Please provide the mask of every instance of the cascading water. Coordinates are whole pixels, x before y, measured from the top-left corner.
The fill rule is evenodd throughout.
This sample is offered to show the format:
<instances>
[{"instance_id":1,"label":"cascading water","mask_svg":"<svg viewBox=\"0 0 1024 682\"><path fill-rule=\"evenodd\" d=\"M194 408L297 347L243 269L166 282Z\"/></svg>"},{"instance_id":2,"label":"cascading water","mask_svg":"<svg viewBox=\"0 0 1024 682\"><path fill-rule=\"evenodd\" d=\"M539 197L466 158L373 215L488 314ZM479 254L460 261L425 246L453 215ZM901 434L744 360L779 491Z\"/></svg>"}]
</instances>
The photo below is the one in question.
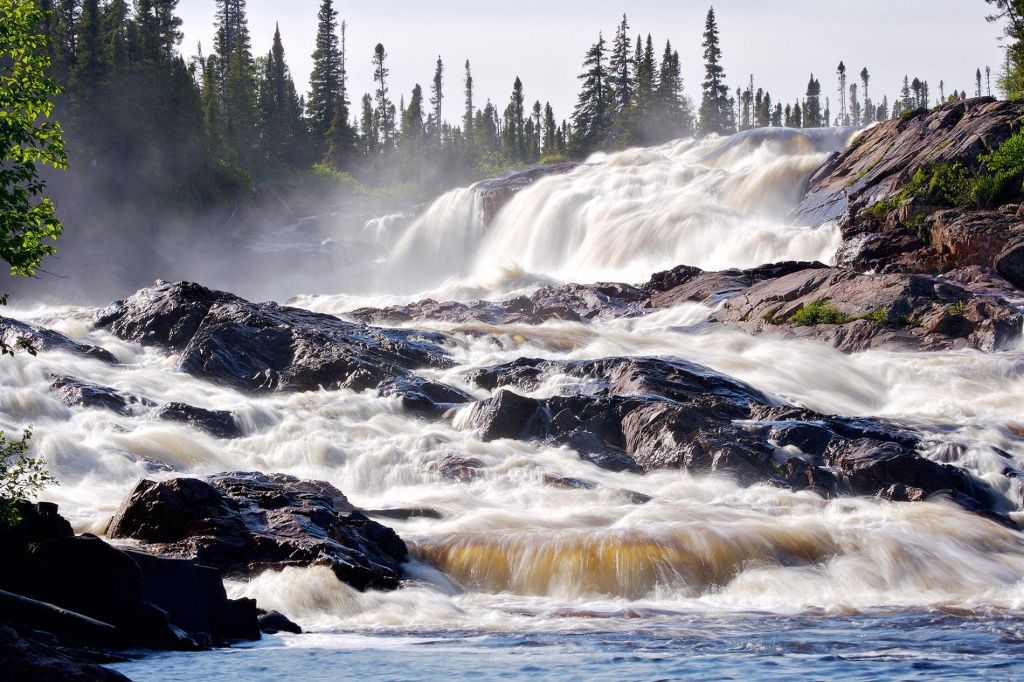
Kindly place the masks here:
<instances>
[{"instance_id":1,"label":"cascading water","mask_svg":"<svg viewBox=\"0 0 1024 682\"><path fill-rule=\"evenodd\" d=\"M831 227L813 228L790 226L786 216L800 199L807 180L831 152L843 148L858 131L854 129L791 130L760 129L725 138L675 141L658 147L637 149L595 157L571 174L545 177L512 198L487 226L479 186L455 190L438 199L410 228L394 250L388 274L406 285L431 286L449 277L468 276L477 281L495 277L500 271L511 269L576 282L611 281L641 281L656 271L684 263L707 269L746 267L784 260L830 260L839 245L839 231Z\"/></svg>"},{"instance_id":2,"label":"cascading water","mask_svg":"<svg viewBox=\"0 0 1024 682\"><path fill-rule=\"evenodd\" d=\"M415 666L420 633L471 633L448 653L462 663L521 632L562 648L567 633L590 633L634 653L662 636L683 651L722 652L723 641L744 640L745 624L769 618L767 630L810 627L801 618L949 611L975 616L1018 610L1024 603L1024 545L1019 534L948 503L901 504L872 499L826 500L811 494L668 470L641 476L598 469L568 449L515 441L482 442L459 414L428 422L402 411L396 400L348 391L250 396L178 373L174 358L92 328L87 309L43 308L14 315L111 350L123 364L120 368L54 351L6 359L0 381L0 429L33 424L35 445L62 484L47 491L80 530L102 533L116 506L138 479L257 469L331 481L364 508L430 508L442 517L388 521L411 546L411 582L393 593L355 592L322 567L271 572L231 589L290 615L322 636L288 645L327 651L387 647L397 659ZM395 244L388 262L390 288L377 297L321 296L296 299L303 307L343 314L357 307L405 299L416 286L444 286L431 293L468 296L526 286L532 281L644 280L652 271L686 263L714 269L788 259L828 259L839 242L836 228L792 228L785 220L813 169L854 134L844 131L764 131L702 142L684 141L595 159L570 175L545 178L520 193L485 226L480 195L472 187L443 196L397 238L398 218L366 228ZM1012 508L1021 508L1021 494L1001 472L1009 465L1024 470L1019 406L1024 398L1024 356L1019 352L899 353L879 350L847 356L815 342L760 338L725 329L700 330L711 307L686 303L639 319L531 325L416 323L448 334L454 366L423 373L484 398L488 392L465 383L464 372L520 358L581 359L614 356L675 356L709 366L791 403L830 413L899 419L925 433L924 455L949 461L949 443L966 442L955 461L1001 489ZM51 374L72 375L126 392L236 413L245 437L225 442L182 424L159 421L145 405L127 415L63 405L49 389ZM478 474L460 483L442 477L439 465L452 456L477 461ZM186 663L164 659L124 667L133 675L188 674ZM532 395L587 389L568 376L549 376ZM548 484L551 476L593 481L593 489L562 489ZM240 674L228 659L211 658L204 675ZM646 658L626 677L671 674ZM598 677L609 671L566 666L567 674ZM988 623L968 635L988 647ZM390 646L359 637L398 633ZM802 651L780 639L781 651Z\"/></svg>"}]
</instances>

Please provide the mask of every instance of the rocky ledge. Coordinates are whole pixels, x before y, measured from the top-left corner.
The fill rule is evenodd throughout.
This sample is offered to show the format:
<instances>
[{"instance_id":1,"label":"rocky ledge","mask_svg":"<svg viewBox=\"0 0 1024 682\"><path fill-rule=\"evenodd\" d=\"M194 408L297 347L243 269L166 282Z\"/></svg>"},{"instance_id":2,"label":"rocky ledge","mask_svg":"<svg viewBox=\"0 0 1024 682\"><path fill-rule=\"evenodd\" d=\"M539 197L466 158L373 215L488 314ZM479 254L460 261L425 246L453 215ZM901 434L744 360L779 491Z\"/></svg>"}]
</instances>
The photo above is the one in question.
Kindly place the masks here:
<instances>
[{"instance_id":1,"label":"rocky ledge","mask_svg":"<svg viewBox=\"0 0 1024 682\"><path fill-rule=\"evenodd\" d=\"M920 456L924 444L914 432L885 420L828 416L792 406L734 379L686 361L666 358L610 358L596 361L561 362L527 359L472 372L468 378L479 386L495 391L493 397L474 404L469 419L485 441L503 438L534 440L573 448L583 458L607 469L643 472L676 467L696 474L720 473L746 484L765 483L798 490L811 490L827 497L870 495L901 501L943 498L1015 528L1004 512L1012 506L1000 493L962 469ZM553 375L566 375L585 387L577 393L532 399L509 388L528 393ZM1018 474L1008 468L1006 475L1012 478Z\"/></svg>"},{"instance_id":2,"label":"rocky ledge","mask_svg":"<svg viewBox=\"0 0 1024 682\"><path fill-rule=\"evenodd\" d=\"M435 386L413 374L418 369L451 365L441 346L443 338L438 334L374 327L342 321L336 317L270 303L251 303L231 294L184 282L174 284L160 282L97 313L96 322L123 339L163 347L180 355L179 369L195 376L252 392L350 389L361 390L375 388L388 395L407 397L412 407L429 412L443 409L441 402L460 402L466 397L450 387Z\"/></svg>"}]
</instances>

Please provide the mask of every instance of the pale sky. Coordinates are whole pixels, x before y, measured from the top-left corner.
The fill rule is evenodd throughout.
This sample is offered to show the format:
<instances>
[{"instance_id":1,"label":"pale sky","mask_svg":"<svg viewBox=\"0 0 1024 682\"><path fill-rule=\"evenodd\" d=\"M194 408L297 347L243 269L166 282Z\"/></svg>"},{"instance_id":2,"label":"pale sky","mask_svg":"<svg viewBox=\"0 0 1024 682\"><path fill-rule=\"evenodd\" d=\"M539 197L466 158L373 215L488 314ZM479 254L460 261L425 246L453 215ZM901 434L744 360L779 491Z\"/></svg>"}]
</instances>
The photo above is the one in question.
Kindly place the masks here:
<instances>
[{"instance_id":1,"label":"pale sky","mask_svg":"<svg viewBox=\"0 0 1024 682\"><path fill-rule=\"evenodd\" d=\"M577 79L584 53L602 30L610 40L624 10L628 13L632 34L652 34L659 56L668 38L681 55L686 92L697 101L703 74L701 40L709 0L519 0L510 3L491 0L365 0L335 3L348 28L348 70L353 101L372 89L370 60L375 43L383 42L389 54L392 96L395 101L419 82L427 91L439 53L446 66L445 118L455 121L462 115L462 67L467 58L472 61L478 107L489 97L503 110L516 75L522 77L528 101L550 101L559 119L568 118L576 101ZM836 99L835 69L841 59L853 75L866 66L872 74L872 98L897 95L904 73L929 81L933 97L937 97L939 81L973 95L975 70L989 65L996 74L1002 58L997 39L1001 30L984 19L991 6L980 0L716 0L715 6L721 32L724 65L733 91L754 75L755 87L765 87L776 100L792 101L802 94L812 70L822 83L823 95ZM255 53L269 52L275 22L280 22L286 57L301 91L307 88L320 0L247 0ZM180 0L179 13L184 20L183 54L192 55L199 40L207 53L212 47L214 0Z\"/></svg>"}]
</instances>

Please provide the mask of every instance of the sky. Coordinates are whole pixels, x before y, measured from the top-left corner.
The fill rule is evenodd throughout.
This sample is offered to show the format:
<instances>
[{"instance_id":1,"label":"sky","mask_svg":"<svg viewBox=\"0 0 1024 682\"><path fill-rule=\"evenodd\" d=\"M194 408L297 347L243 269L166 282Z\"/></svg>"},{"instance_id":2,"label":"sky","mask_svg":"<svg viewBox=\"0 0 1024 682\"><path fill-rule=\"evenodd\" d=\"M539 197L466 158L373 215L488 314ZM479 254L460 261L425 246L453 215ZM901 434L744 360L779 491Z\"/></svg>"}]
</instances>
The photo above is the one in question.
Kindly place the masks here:
<instances>
[{"instance_id":1,"label":"sky","mask_svg":"<svg viewBox=\"0 0 1024 682\"><path fill-rule=\"evenodd\" d=\"M551 102L559 119L572 115L584 53L602 31L609 41L626 10L633 34L652 34L659 56L667 39L681 54L685 91L697 101L703 73L701 41L708 0L516 0L389 0L349 2L335 1L341 19L347 21L348 87L354 101L373 89L371 58L374 46L381 41L389 54L392 98L396 101L419 83L428 90L439 54L446 65L444 118L455 121L462 115L463 64L471 60L478 107L489 98L504 109L516 76L522 77L528 101ZM755 86L767 89L775 100L794 101L805 89L810 72L822 82L823 94L837 100L836 67L842 59L852 75L867 67L872 74L871 95L877 101L886 93L892 101L905 74L928 81L934 98L940 82L973 95L975 70L989 65L996 74L1002 61L998 27L984 20L990 7L982 0L718 0L714 3L721 34L724 66L733 91L754 76ZM279 21L287 60L300 90L307 90L320 0L247 0L255 53L269 52L275 24ZM182 53L193 55L200 40L206 53L212 49L214 0L180 0L179 13L184 19Z\"/></svg>"}]
</instances>

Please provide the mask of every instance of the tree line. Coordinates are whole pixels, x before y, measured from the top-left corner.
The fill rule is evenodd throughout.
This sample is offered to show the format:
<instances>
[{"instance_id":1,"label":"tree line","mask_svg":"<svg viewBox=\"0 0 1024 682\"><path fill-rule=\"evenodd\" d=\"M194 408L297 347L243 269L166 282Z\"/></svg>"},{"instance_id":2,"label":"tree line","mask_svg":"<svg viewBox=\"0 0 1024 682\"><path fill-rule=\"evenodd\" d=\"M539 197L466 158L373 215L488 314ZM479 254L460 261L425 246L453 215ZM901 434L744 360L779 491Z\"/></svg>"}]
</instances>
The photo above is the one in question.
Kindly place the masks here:
<instances>
[{"instance_id":1,"label":"tree line","mask_svg":"<svg viewBox=\"0 0 1024 682\"><path fill-rule=\"evenodd\" d=\"M212 50L186 59L180 51L181 23L172 0L37 0L47 15L45 25L54 79L66 87L56 106L70 137L72 162L117 191L144 192L155 202L210 201L250 186L253 180L290 178L313 169L332 177L350 176L372 186L403 185L433 191L454 183L521 165L569 158L694 135L727 134L758 127L809 127L870 124L937 101L968 96L965 91L946 94L944 82L935 101L926 81L908 77L895 100L871 98L871 76L866 68L851 76L842 62L837 69L835 98L824 96L821 82L812 74L803 95L792 101L776 100L751 77L743 87L732 89L722 64L721 40L715 12L709 9L703 33L704 78L696 107L684 88L680 55L669 40L659 49L651 35L633 34L624 14L609 45L602 33L584 55L577 103L570 115L559 119L549 102L529 101L524 83L516 76L507 103L477 102L470 60L458 65L461 97L450 92L451 68L438 56L430 82L394 96L386 47L378 43L368 62L373 74L374 91L357 96L348 89L347 27L332 0L321 0L308 91L301 93L291 72L282 35L277 29L268 54L254 55L245 0L216 0L216 31ZM445 104L457 96L460 101L455 121L445 118ZM983 94L979 68L976 94Z\"/></svg>"}]
</instances>

